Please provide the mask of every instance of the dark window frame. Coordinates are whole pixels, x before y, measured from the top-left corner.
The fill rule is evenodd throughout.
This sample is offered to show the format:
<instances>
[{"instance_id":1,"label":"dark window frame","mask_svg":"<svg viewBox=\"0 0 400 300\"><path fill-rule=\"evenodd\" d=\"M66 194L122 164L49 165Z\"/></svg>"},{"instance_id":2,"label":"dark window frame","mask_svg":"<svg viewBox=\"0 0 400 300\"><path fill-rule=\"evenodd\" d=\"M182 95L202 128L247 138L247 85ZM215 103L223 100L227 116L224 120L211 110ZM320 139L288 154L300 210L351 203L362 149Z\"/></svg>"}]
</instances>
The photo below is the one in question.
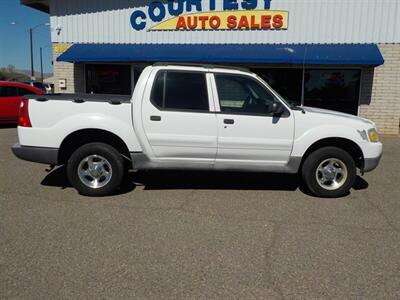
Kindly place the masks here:
<instances>
[{"instance_id":1,"label":"dark window frame","mask_svg":"<svg viewBox=\"0 0 400 300\"><path fill-rule=\"evenodd\" d=\"M210 95L208 89L208 83L207 76L208 72L200 71L195 71L189 70L191 71L179 70L168 69L158 70L155 75L150 95L150 101L153 106L157 109L164 112L177 112L196 113L200 113L213 114L216 112L211 111L210 101L211 101ZM204 75L204 79L206 87L207 98L208 106L208 110L183 109L173 108L165 108L166 83L167 83L166 78L168 72L175 73L196 74L200 74ZM163 96L163 107L161 107L154 101L153 97L155 93L156 86L155 83L161 75L165 76L163 81L164 85L163 90L164 95Z\"/></svg>"},{"instance_id":2,"label":"dark window frame","mask_svg":"<svg viewBox=\"0 0 400 300\"><path fill-rule=\"evenodd\" d=\"M272 91L260 81L254 77L241 74L235 74L219 72L214 72L213 74L216 87L217 95L215 95L219 98L217 99L219 106L220 111L216 113L219 113L217 114L232 115L239 115L265 117L272 118L276 117L281 118L289 118L291 115L291 111L286 106L279 98L280 97L276 97ZM276 101L280 103L284 109L283 113L279 115L277 115L273 113L262 113L240 112L237 111L233 112L223 112L221 109L221 101L219 96L218 87L217 81L216 78L218 75L225 76L231 76L240 77L252 80L258 84L269 93L272 95L275 100Z\"/></svg>"}]
</instances>

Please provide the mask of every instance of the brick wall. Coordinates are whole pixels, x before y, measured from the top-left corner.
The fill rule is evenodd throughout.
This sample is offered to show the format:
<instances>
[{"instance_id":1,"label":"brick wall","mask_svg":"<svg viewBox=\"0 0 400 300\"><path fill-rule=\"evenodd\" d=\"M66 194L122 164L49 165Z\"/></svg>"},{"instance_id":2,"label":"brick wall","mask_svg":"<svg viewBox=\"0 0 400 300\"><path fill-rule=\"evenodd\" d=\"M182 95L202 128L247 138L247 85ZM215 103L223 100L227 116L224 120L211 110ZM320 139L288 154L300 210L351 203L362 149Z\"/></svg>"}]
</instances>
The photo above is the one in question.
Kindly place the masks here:
<instances>
[{"instance_id":1,"label":"brick wall","mask_svg":"<svg viewBox=\"0 0 400 300\"><path fill-rule=\"evenodd\" d=\"M367 68L363 70L363 74L360 99L360 111L359 115L374 121L377 125L380 133L399 135L400 113L400 44L381 44L379 47L385 60L385 65L375 68Z\"/></svg>"},{"instance_id":2,"label":"brick wall","mask_svg":"<svg viewBox=\"0 0 400 300\"><path fill-rule=\"evenodd\" d=\"M82 93L85 91L84 84L84 64L80 63L73 63L57 62L56 59L61 53L57 51L57 47L53 47L54 76L55 90L56 93ZM58 83L59 79L66 79L67 85L67 89L60 89Z\"/></svg>"}]
</instances>

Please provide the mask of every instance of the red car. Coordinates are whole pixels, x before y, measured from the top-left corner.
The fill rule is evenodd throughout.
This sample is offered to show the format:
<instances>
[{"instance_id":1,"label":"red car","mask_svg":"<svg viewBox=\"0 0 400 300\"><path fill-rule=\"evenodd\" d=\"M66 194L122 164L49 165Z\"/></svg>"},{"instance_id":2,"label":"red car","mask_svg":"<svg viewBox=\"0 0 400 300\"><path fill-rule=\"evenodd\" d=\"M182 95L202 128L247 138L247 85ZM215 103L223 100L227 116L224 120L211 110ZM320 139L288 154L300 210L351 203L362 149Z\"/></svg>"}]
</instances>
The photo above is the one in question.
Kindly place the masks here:
<instances>
[{"instance_id":1,"label":"red car","mask_svg":"<svg viewBox=\"0 0 400 300\"><path fill-rule=\"evenodd\" d=\"M38 89L27 84L16 82L0 81L0 124L18 124L18 118L20 103L23 96L31 94L45 94L42 90Z\"/></svg>"}]
</instances>

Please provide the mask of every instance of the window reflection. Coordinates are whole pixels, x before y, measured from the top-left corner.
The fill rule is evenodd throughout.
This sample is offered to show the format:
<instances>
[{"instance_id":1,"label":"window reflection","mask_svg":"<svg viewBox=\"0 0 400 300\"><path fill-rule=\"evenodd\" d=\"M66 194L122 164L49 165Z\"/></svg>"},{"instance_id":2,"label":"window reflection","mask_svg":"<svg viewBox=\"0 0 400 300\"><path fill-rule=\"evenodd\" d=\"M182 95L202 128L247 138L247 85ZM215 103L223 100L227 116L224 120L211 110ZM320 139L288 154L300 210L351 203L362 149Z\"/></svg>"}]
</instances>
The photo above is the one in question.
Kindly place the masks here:
<instances>
[{"instance_id":1,"label":"window reflection","mask_svg":"<svg viewBox=\"0 0 400 300\"><path fill-rule=\"evenodd\" d=\"M329 70L323 69L316 69L314 70L306 70L305 77L305 105L309 106L335 110L351 114L357 115L360 86L361 70L351 70L333 69Z\"/></svg>"},{"instance_id":2,"label":"window reflection","mask_svg":"<svg viewBox=\"0 0 400 300\"><path fill-rule=\"evenodd\" d=\"M304 99L304 105L308 106L334 110L355 115L358 115L358 106L360 89L361 69L306 69L305 74ZM300 68L283 68L257 69L252 70L261 77L284 98L293 104L300 105L302 96L302 78L303 70Z\"/></svg>"},{"instance_id":3,"label":"window reflection","mask_svg":"<svg viewBox=\"0 0 400 300\"><path fill-rule=\"evenodd\" d=\"M86 89L87 93L98 94L114 94L129 95L132 93L131 88L131 67L128 65L116 65L106 64L102 65L92 64L88 64L86 67Z\"/></svg>"},{"instance_id":4,"label":"window reflection","mask_svg":"<svg viewBox=\"0 0 400 300\"><path fill-rule=\"evenodd\" d=\"M251 70L260 76L263 79L275 90L286 100L291 103L297 105L301 105L302 81L302 76L303 72L302 69L290 69L286 68L266 69L257 69L259 68Z\"/></svg>"}]
</instances>

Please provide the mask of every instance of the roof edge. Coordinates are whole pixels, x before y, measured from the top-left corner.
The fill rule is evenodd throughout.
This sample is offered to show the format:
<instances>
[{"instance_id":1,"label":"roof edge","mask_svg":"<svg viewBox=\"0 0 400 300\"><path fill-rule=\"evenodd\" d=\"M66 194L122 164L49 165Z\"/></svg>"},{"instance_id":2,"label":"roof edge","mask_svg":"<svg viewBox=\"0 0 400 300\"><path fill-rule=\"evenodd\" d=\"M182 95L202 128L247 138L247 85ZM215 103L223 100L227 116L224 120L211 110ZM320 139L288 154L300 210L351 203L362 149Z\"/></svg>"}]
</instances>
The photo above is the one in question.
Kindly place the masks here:
<instances>
[{"instance_id":1,"label":"roof edge","mask_svg":"<svg viewBox=\"0 0 400 300\"><path fill-rule=\"evenodd\" d=\"M49 8L49 0L20 0L20 4L23 5L27 6L34 9L47 13L49 13L50 9Z\"/></svg>"},{"instance_id":2,"label":"roof edge","mask_svg":"<svg viewBox=\"0 0 400 300\"><path fill-rule=\"evenodd\" d=\"M57 58L57 62L147 62L180 63L221 64L281 64L333 65L378 66L384 64L384 59L377 44L343 44L306 45L290 44L283 45L261 44L246 45L232 44L210 44L206 45L190 44L166 44L154 46L154 44L74 44Z\"/></svg>"}]
</instances>

